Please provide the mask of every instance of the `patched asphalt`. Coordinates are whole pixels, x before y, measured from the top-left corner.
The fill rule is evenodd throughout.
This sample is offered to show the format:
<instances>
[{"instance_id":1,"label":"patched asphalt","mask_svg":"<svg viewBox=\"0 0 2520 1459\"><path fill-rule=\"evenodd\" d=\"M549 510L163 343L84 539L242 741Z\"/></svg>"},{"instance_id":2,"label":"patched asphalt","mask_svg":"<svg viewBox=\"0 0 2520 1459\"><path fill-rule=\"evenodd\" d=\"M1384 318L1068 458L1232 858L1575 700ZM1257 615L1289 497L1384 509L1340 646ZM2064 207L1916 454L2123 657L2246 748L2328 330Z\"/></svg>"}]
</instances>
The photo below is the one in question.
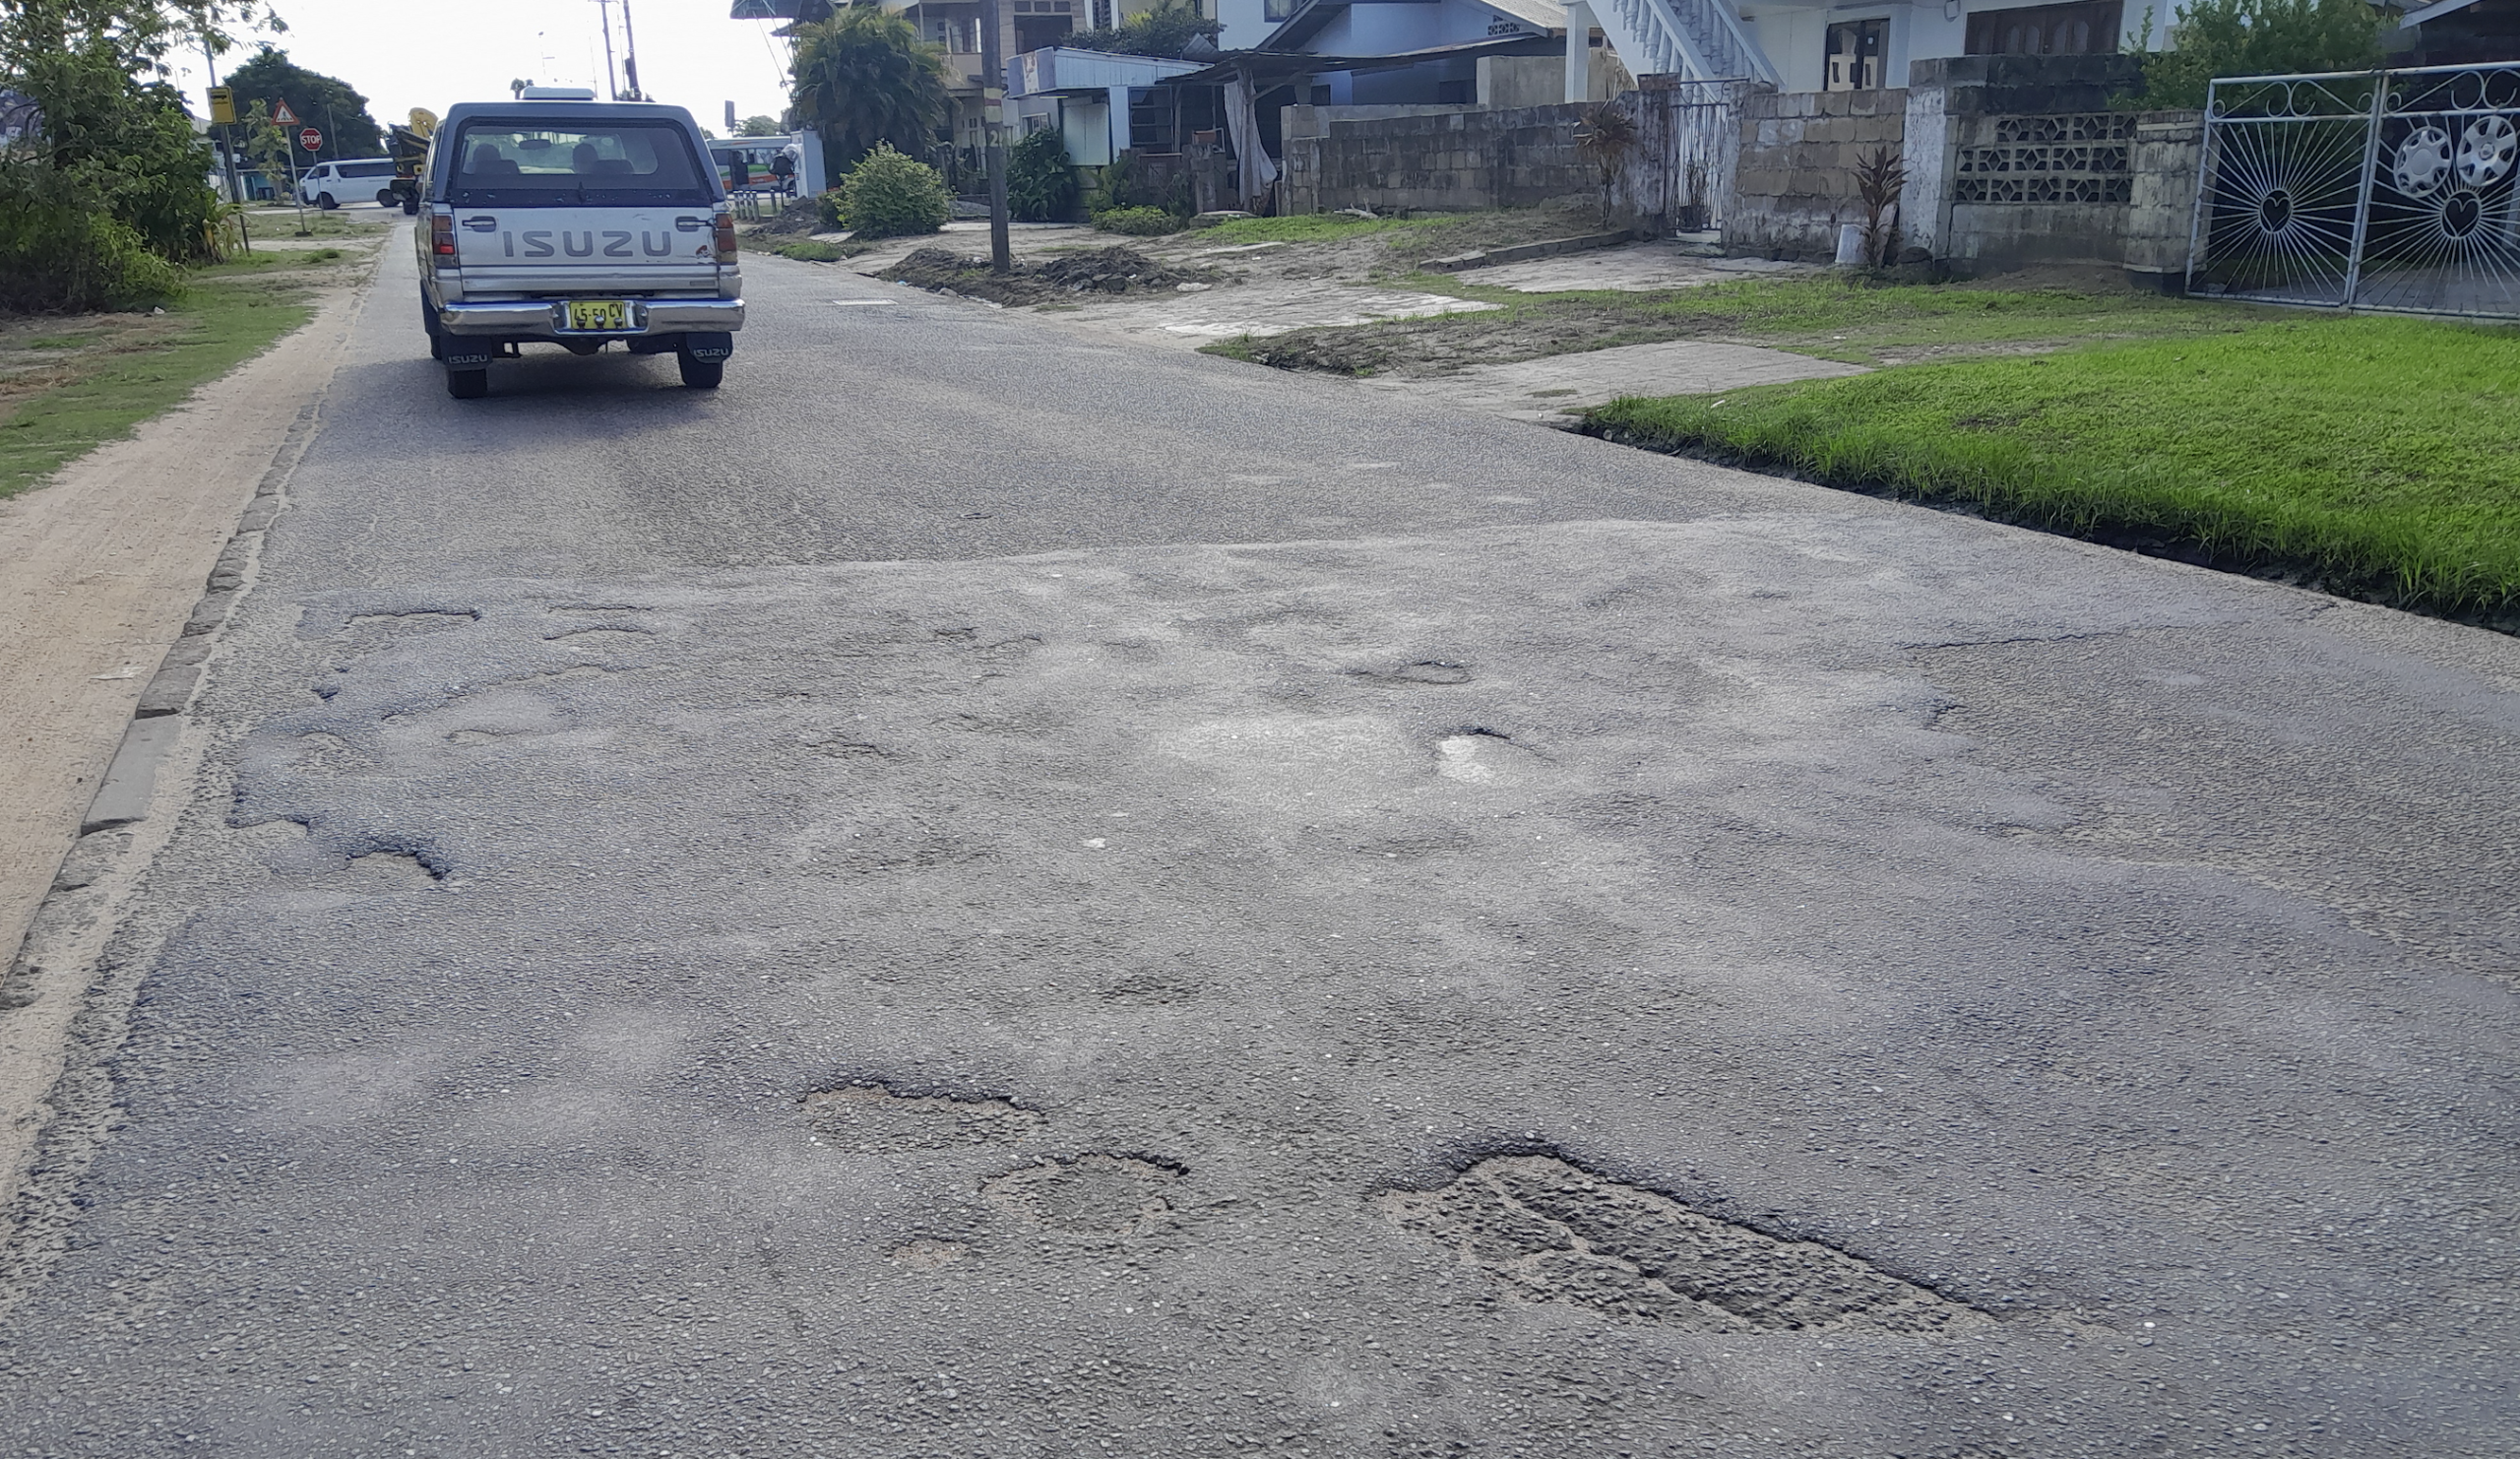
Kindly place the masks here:
<instances>
[{"instance_id":1,"label":"patched asphalt","mask_svg":"<svg viewBox=\"0 0 2520 1459\"><path fill-rule=\"evenodd\" d=\"M2514 1397L2520 643L1983 523L1642 454L1322 380L1143 349L807 265L748 264L754 317L720 394L675 389L670 361L542 356L494 370L492 400L450 402L418 339L399 252L381 279L191 716L211 746L195 798L118 944L140 981L129 1018L100 996L35 1182L17 1204L0 1331L0 1451L32 1455L2508 1455Z\"/></svg>"}]
</instances>

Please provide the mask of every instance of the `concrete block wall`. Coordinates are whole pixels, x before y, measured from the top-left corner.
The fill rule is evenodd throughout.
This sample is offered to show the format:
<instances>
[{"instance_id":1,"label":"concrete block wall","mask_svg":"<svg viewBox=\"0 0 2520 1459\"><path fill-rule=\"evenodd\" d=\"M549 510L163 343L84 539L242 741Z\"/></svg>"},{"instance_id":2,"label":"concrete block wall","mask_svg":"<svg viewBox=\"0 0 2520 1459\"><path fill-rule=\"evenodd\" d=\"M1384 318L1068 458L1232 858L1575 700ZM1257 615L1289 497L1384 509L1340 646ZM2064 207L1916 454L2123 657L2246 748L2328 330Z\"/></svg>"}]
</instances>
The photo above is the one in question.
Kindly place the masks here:
<instances>
[{"instance_id":1,"label":"concrete block wall","mask_svg":"<svg viewBox=\"0 0 2520 1459\"><path fill-rule=\"evenodd\" d=\"M1840 223L1863 222L1865 213L1856 187L1856 168L1878 148L1900 156L1904 150L1909 93L1901 88L1832 93L1753 93L1742 99L1739 112L1739 140L1730 204L1721 217L1726 248L1735 254L1825 259L1833 257Z\"/></svg>"},{"instance_id":2,"label":"concrete block wall","mask_svg":"<svg viewBox=\"0 0 2520 1459\"><path fill-rule=\"evenodd\" d=\"M1599 174L1574 150L1579 106L1560 104L1526 107L1433 110L1413 114L1343 117L1344 107L1286 107L1280 212L1316 213L1356 206L1385 211L1463 212L1599 197Z\"/></svg>"},{"instance_id":3,"label":"concrete block wall","mask_svg":"<svg viewBox=\"0 0 2520 1459\"><path fill-rule=\"evenodd\" d=\"M2133 282L2168 292L2183 290L2202 159L2203 114L2195 110L2146 112L2138 116L2132 165L2132 194L2123 232L2123 265Z\"/></svg>"}]
</instances>

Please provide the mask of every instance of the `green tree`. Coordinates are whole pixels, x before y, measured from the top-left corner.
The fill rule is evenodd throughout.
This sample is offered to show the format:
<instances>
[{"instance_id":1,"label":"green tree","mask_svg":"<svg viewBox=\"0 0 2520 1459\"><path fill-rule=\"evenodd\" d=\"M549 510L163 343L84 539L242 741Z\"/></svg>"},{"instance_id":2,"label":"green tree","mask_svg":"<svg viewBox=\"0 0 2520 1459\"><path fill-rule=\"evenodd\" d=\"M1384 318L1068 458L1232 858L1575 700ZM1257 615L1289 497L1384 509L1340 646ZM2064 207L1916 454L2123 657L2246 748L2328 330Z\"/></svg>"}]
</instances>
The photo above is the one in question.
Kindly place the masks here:
<instances>
[{"instance_id":1,"label":"green tree","mask_svg":"<svg viewBox=\"0 0 2520 1459\"><path fill-rule=\"evenodd\" d=\"M1221 22L1202 17L1198 0L1158 0L1153 7L1112 27L1072 32L1059 42L1069 47L1113 53L1171 58L1180 57L1195 37L1205 36L1212 44L1221 32Z\"/></svg>"},{"instance_id":2,"label":"green tree","mask_svg":"<svg viewBox=\"0 0 2520 1459\"><path fill-rule=\"evenodd\" d=\"M163 79L172 48L217 32L235 8L208 3L178 6L156 0L7 0L0 4L0 89L25 95L38 119L31 131L0 151L0 309L72 309L130 307L167 295L177 285L173 265L213 257L218 202L207 181L213 155L196 134L181 97Z\"/></svg>"},{"instance_id":3,"label":"green tree","mask_svg":"<svg viewBox=\"0 0 2520 1459\"><path fill-rule=\"evenodd\" d=\"M2383 27L2395 24L2363 0L2192 0L2178 8L2169 32L2174 49L2145 55L2145 106L2186 109L2204 106L2208 83L2215 78L2365 70L2381 65Z\"/></svg>"},{"instance_id":4,"label":"green tree","mask_svg":"<svg viewBox=\"0 0 2520 1459\"><path fill-rule=\"evenodd\" d=\"M823 22L797 28L792 95L799 123L819 129L833 163L844 168L884 143L913 156L924 153L950 106L943 54L921 42L910 23L870 5L850 8Z\"/></svg>"},{"instance_id":5,"label":"green tree","mask_svg":"<svg viewBox=\"0 0 2520 1459\"><path fill-rule=\"evenodd\" d=\"M323 147L314 154L301 154L300 164L344 158L370 158L384 155L383 130L367 111L368 99L340 80L294 65L284 50L265 44L254 57L233 69L224 82L233 91L240 114L249 106L284 99L303 126L314 126L324 133Z\"/></svg>"},{"instance_id":6,"label":"green tree","mask_svg":"<svg viewBox=\"0 0 2520 1459\"><path fill-rule=\"evenodd\" d=\"M785 131L777 118L766 115L754 115L743 120L736 134L742 137L765 137L783 135Z\"/></svg>"}]
</instances>

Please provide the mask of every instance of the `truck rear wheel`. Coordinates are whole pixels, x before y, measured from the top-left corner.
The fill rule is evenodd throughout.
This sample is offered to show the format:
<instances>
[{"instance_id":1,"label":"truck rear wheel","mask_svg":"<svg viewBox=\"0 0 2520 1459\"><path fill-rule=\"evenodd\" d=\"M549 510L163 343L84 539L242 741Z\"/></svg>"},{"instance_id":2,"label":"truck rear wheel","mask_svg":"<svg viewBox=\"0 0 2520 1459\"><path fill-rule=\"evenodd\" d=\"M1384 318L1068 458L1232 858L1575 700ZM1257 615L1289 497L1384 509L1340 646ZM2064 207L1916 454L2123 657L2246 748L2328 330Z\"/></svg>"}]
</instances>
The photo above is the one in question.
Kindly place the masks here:
<instances>
[{"instance_id":1,"label":"truck rear wheel","mask_svg":"<svg viewBox=\"0 0 2520 1459\"><path fill-rule=\"evenodd\" d=\"M488 393L487 369L455 369L447 371L447 388L451 397L461 400L474 400L484 398Z\"/></svg>"},{"instance_id":2,"label":"truck rear wheel","mask_svg":"<svg viewBox=\"0 0 2520 1459\"><path fill-rule=\"evenodd\" d=\"M680 353L677 357L681 381L688 388L715 390L722 384L724 368L724 360L704 361L696 359L688 353Z\"/></svg>"}]
</instances>

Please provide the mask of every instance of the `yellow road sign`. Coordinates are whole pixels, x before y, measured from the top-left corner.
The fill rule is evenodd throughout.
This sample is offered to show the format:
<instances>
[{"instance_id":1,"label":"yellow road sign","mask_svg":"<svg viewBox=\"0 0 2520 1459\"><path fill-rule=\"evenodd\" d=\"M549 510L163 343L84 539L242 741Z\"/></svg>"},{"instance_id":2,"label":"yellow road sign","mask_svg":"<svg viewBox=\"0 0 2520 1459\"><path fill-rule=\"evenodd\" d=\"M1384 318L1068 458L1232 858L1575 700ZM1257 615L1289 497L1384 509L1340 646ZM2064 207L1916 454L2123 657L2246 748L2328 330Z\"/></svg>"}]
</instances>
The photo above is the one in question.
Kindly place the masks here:
<instances>
[{"instance_id":1,"label":"yellow road sign","mask_svg":"<svg viewBox=\"0 0 2520 1459\"><path fill-rule=\"evenodd\" d=\"M237 119L231 88L216 87L209 90L208 94L211 121L215 124L234 124Z\"/></svg>"}]
</instances>

